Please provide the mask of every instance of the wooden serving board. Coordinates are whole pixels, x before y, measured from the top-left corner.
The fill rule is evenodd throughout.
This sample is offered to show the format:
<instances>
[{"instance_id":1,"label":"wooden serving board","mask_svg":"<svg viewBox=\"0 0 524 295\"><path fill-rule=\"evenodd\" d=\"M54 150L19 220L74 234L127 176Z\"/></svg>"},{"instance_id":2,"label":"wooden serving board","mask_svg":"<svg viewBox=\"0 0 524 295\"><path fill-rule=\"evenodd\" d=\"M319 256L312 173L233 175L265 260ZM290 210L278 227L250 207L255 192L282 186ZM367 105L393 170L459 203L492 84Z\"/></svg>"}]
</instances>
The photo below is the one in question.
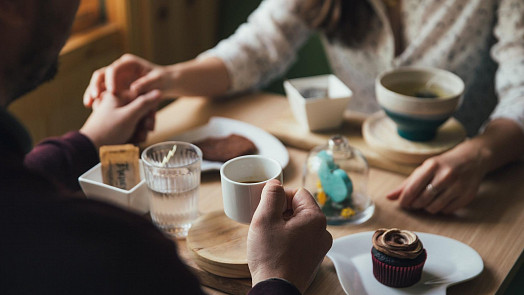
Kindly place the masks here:
<instances>
[{"instance_id":1,"label":"wooden serving board","mask_svg":"<svg viewBox=\"0 0 524 295\"><path fill-rule=\"evenodd\" d=\"M196 220L189 231L186 240L186 244L194 260L200 268L211 273L222 277L235 278L250 278L250 274L247 263L247 237L249 225L241 224L232 220L225 215L223 211L217 211L203 215Z\"/></svg>"},{"instance_id":2,"label":"wooden serving board","mask_svg":"<svg viewBox=\"0 0 524 295\"><path fill-rule=\"evenodd\" d=\"M397 162L383 156L366 143L362 135L362 127L363 117L346 116L341 126L335 129L318 132L312 132L304 128L294 118L288 106L283 106L289 109L282 116L270 122L265 129L287 145L306 150L310 150L316 146L321 145L327 145L330 138L335 135L339 134L345 136L349 141L350 145L360 150L367 160L370 166L407 175L408 175L418 166L413 164L407 163Z\"/></svg>"}]
</instances>

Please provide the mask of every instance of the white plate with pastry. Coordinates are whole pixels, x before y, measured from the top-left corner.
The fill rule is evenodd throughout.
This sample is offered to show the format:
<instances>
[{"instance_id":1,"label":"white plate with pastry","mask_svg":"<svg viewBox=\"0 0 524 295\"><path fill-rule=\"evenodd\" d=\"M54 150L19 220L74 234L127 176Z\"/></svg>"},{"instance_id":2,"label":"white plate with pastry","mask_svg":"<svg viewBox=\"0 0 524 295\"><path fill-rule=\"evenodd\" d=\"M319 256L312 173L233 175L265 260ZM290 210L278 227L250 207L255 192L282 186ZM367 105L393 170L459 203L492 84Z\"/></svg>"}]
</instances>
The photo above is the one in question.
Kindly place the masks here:
<instances>
[{"instance_id":1,"label":"white plate with pastry","mask_svg":"<svg viewBox=\"0 0 524 295\"><path fill-rule=\"evenodd\" d=\"M346 236L336 239L327 255L334 263L339 280L346 294L412 294L445 295L447 287L475 278L483 271L483 262L481 256L471 247L454 239L434 234L416 232L427 253L427 258L420 281L412 286L404 288L393 288L382 284L374 278L371 254L373 231L368 231Z\"/></svg>"},{"instance_id":2,"label":"white plate with pastry","mask_svg":"<svg viewBox=\"0 0 524 295\"><path fill-rule=\"evenodd\" d=\"M206 125L195 128L170 138L170 140L184 141L194 143L212 137L216 138L228 136L232 134L236 134L244 137L253 142L257 150L254 154L263 155L275 159L285 168L289 162L289 155L286 148L277 138L265 131L253 125L237 120L221 117L212 117ZM223 162L210 161L203 159L201 170L204 171L219 170Z\"/></svg>"}]
</instances>

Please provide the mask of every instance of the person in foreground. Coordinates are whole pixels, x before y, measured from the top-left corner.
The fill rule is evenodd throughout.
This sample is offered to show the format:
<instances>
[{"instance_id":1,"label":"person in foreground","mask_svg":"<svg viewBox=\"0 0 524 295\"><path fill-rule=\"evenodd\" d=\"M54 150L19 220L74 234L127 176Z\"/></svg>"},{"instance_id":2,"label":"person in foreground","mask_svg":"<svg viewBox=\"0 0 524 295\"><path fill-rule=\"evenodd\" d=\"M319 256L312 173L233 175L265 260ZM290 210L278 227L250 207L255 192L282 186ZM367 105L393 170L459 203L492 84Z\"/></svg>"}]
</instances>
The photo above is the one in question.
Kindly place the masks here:
<instances>
[{"instance_id":1,"label":"person in foreground","mask_svg":"<svg viewBox=\"0 0 524 295\"><path fill-rule=\"evenodd\" d=\"M264 0L243 25L230 37L192 60L168 66L159 66L132 55L125 55L108 67L95 72L84 98L84 105L90 106L105 87L112 92L121 84L128 85L135 95L155 89L162 90L162 97L193 96L219 96L259 88L285 72L295 59L297 51L315 29L319 32L333 72L352 89L354 95L349 106L352 111L370 114L380 109L374 96L374 80L381 72L395 68L407 66L438 67L454 72L465 81L466 87L462 104L454 116L463 124L471 138L445 153L427 160L402 184L387 196L391 200L399 199L402 207L409 209L423 209L431 213L451 213L465 206L473 200L485 175L524 155L524 3L520 0L474 0L470 1L450 0L356 0L352 1L304 0Z\"/></svg>"},{"instance_id":2,"label":"person in foreground","mask_svg":"<svg viewBox=\"0 0 524 295\"><path fill-rule=\"evenodd\" d=\"M167 238L147 219L105 203L72 196L69 192L78 187L77 176L98 162L97 148L101 145L122 143L141 139L149 128L141 123L155 110L160 98L160 92L155 90L144 93L131 102L109 93L102 94L104 98L93 105L93 112L81 130L44 141L27 154L31 145L27 132L7 110L8 104L52 77L55 71L59 53L67 38L79 1L65 0L0 0L0 36L4 42L0 50L0 184L0 231L2 235L0 243L0 289L2 294L202 294L198 279L192 275L177 255L176 244ZM326 230L326 220L310 194L304 190L285 190L279 182L271 182L264 188L261 204L256 211L249 233L248 259L254 287L249 294L299 294L307 289L332 242L331 236ZM291 214L280 212L287 201Z\"/></svg>"}]
</instances>

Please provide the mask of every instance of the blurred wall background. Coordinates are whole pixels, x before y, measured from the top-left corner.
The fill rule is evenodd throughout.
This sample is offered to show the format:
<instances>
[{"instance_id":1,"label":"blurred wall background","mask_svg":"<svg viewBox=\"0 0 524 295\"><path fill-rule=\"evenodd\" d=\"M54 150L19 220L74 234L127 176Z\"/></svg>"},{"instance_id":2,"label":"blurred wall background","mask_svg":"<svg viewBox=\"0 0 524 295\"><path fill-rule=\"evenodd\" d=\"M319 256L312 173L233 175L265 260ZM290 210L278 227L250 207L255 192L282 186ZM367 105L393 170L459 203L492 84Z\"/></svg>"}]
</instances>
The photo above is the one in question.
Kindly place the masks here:
<instances>
[{"instance_id":1,"label":"blurred wall background","mask_svg":"<svg viewBox=\"0 0 524 295\"><path fill-rule=\"evenodd\" d=\"M91 112L82 105L82 96L93 72L97 69L109 64L126 52L133 53L159 64L168 64L190 59L200 52L213 46L217 41L220 1L195 0L82 0L71 37L61 53L60 58L59 72L55 79L10 105L9 110L22 121L29 131L35 143L48 136L60 135L68 131L80 128Z\"/></svg>"}]
</instances>

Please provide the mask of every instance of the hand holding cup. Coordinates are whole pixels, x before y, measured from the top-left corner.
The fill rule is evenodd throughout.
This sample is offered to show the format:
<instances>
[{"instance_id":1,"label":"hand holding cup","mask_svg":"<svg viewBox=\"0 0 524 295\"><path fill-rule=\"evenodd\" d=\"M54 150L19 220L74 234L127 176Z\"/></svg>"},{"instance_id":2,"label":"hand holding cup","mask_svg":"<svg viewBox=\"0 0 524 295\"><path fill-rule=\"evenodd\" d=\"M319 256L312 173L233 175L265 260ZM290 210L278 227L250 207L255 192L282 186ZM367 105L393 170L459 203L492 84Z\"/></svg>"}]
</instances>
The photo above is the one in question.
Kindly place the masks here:
<instances>
[{"instance_id":1,"label":"hand holding cup","mask_svg":"<svg viewBox=\"0 0 524 295\"><path fill-rule=\"evenodd\" d=\"M292 283L303 293L312 282L325 255L332 245L332 236L326 229L326 218L310 193L304 189L285 190L278 180L271 180L265 185L260 203L254 215L249 229L247 252L248 264L252 277L252 284L255 285L259 282L271 278L282 278ZM283 212L282 208L288 203L288 210Z\"/></svg>"},{"instance_id":2,"label":"hand holding cup","mask_svg":"<svg viewBox=\"0 0 524 295\"><path fill-rule=\"evenodd\" d=\"M244 224L249 224L254 213L260 201L262 191L266 183L272 179L276 179L282 182L282 168L279 162L273 159L259 155L248 155L232 159L223 164L220 170L223 201L225 214L231 219ZM283 211L286 208L282 207Z\"/></svg>"}]
</instances>

